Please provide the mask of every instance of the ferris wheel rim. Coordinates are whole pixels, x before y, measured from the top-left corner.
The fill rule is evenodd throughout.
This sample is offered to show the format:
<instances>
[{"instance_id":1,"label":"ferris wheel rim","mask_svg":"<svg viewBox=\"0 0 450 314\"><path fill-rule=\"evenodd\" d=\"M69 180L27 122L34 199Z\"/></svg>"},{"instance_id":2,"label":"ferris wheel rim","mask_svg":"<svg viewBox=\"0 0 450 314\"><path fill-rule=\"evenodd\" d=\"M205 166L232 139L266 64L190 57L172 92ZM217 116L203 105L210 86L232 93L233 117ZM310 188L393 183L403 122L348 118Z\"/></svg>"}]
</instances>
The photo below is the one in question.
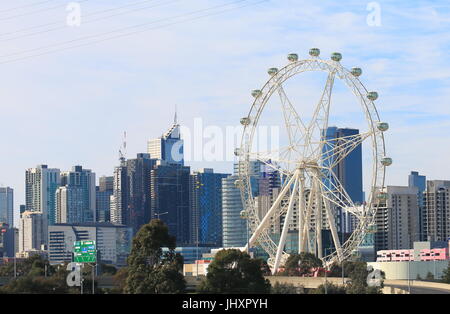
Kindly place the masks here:
<instances>
[{"instance_id":1,"label":"ferris wheel rim","mask_svg":"<svg viewBox=\"0 0 450 314\"><path fill-rule=\"evenodd\" d=\"M325 60L318 58L299 60L292 62L279 70L278 69L276 74L271 76L261 89L261 95L255 98L247 117L252 120L250 124L244 126L244 130L241 141L239 163L243 162L248 164L250 161L248 154L243 154L251 145L256 127L260 116L272 95L277 89L273 84L270 88L270 83L277 79L277 84L282 84L293 76L309 71L321 71L330 73L329 69L333 69L338 73L337 77L345 82L355 95L362 106L369 126L373 131L371 138L373 147L373 159L372 179L368 198L369 208L365 214L369 218L365 221L360 220L356 230L351 234L350 238L356 237L355 241L351 243L353 247L360 244L368 226L374 221L376 208L374 202L375 189L384 189L385 171L385 167L379 166L379 157L385 155L385 145L383 132L376 131L376 124L381 122L377 109L373 101L366 101L365 97L369 92L357 77L351 77L351 72L342 66L339 62ZM255 202L251 193L251 183L248 174L240 172L239 176L243 183L240 187L245 210L248 210L250 229L254 232L257 224L260 223L259 219L254 213L254 206ZM335 252L323 257L324 262L335 261ZM350 252L349 239L341 244L346 254ZM318 67L312 67L298 71L294 71L307 62ZM271 239L265 230L260 237ZM284 79L280 81L279 73L284 73ZM246 138L249 134L245 131L251 129L250 137ZM256 109L256 114L252 116L252 114ZM251 212L254 217L249 217ZM355 94L357 90L360 95ZM353 83L353 90L350 83ZM269 91L264 91L269 87Z\"/></svg>"}]
</instances>

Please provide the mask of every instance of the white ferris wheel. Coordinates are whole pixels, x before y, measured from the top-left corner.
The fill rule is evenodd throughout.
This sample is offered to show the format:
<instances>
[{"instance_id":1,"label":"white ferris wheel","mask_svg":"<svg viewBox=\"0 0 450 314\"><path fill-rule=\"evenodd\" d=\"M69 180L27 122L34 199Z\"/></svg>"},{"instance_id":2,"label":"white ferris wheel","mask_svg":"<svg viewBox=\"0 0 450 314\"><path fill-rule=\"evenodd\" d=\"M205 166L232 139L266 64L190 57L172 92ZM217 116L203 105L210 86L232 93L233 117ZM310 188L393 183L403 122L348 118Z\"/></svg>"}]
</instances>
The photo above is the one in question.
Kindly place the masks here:
<instances>
[{"instance_id":1,"label":"white ferris wheel","mask_svg":"<svg viewBox=\"0 0 450 314\"><path fill-rule=\"evenodd\" d=\"M235 183L240 189L244 207L240 217L248 220L248 227L251 235L247 245L251 247L260 246L269 256L268 263L274 273L283 265L289 255L285 249L287 234L293 231L298 233L297 252L311 252L321 259L326 266L335 262L339 263L351 256L366 234L373 226L377 208L383 205L387 197L384 186L385 174L385 167L392 164L392 159L386 156L383 132L388 131L389 124L381 121L374 103L378 96L377 92L367 90L359 79L362 69L354 67L349 71L341 65L342 54L336 52L331 54L331 60L320 59L320 49L311 48L308 59L300 60L297 54L288 54L289 63L283 68L271 68L267 71L270 77L266 84L260 89L251 91L254 98L249 114L240 121L244 128L241 145L235 152L239 160L239 178ZM340 79L350 90L361 107L361 116L368 128L354 135L330 138L323 135L329 126L330 112L333 87L336 78ZM336 167L354 150L362 145L364 141L368 143L371 166L370 188L366 192L366 201L362 204L355 204L336 173ZM296 106L292 103L283 86L292 78L308 71L318 71L325 72L327 79L319 100L312 113L302 112L302 106ZM287 143L274 150L261 151L254 149L255 133L269 101L274 99L277 103L277 110L281 112ZM252 191L253 187L251 161L259 161L276 172L280 178L277 192L264 210ZM338 232L337 213L343 211L351 214L355 227L345 241ZM332 240L332 248L324 253L322 230L328 230Z\"/></svg>"}]
</instances>

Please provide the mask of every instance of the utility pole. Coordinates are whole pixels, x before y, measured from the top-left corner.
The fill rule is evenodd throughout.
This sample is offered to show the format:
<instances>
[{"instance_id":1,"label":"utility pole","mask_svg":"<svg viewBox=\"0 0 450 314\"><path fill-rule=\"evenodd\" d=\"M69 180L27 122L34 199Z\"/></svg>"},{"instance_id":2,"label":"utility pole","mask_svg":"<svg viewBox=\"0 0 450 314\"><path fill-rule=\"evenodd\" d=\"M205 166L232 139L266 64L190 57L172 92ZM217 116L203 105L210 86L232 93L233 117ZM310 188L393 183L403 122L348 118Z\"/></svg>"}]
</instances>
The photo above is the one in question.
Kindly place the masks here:
<instances>
[{"instance_id":1,"label":"utility pole","mask_svg":"<svg viewBox=\"0 0 450 314\"><path fill-rule=\"evenodd\" d=\"M95 268L97 264L95 263L96 264L92 265L92 294L95 294Z\"/></svg>"},{"instance_id":2,"label":"utility pole","mask_svg":"<svg viewBox=\"0 0 450 314\"><path fill-rule=\"evenodd\" d=\"M83 293L83 280L84 282L83 277L83 265L81 262L80 269L80 283L81 281L80 288L80 292L82 296Z\"/></svg>"}]
</instances>

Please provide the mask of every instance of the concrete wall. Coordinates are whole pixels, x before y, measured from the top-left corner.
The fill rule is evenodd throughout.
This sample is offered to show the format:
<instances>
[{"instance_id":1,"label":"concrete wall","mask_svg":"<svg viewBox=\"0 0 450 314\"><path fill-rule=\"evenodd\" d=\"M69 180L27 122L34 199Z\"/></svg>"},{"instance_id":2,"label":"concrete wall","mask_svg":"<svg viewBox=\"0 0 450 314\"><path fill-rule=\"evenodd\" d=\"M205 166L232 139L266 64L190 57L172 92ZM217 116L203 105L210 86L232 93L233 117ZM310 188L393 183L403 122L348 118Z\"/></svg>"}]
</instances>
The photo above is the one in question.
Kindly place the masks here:
<instances>
[{"instance_id":1,"label":"concrete wall","mask_svg":"<svg viewBox=\"0 0 450 314\"><path fill-rule=\"evenodd\" d=\"M291 276L293 277L283 276L266 276L265 278L269 280L272 286L277 282L281 284L291 284L297 287L301 286L308 289L316 288L321 285L325 283L325 277L297 277ZM328 277L327 280L328 283L332 283L335 285L342 285L342 278L331 277L333 278ZM349 279L344 278L344 283Z\"/></svg>"},{"instance_id":2,"label":"concrete wall","mask_svg":"<svg viewBox=\"0 0 450 314\"><path fill-rule=\"evenodd\" d=\"M434 276L435 279L441 279L443 272L443 270L447 268L449 264L449 261L412 261L408 262L406 261L404 262L376 262L368 263L368 265L371 265L374 269L378 269L384 272L387 280L396 280L407 279L416 280L418 275L423 279L425 279L428 272L431 272Z\"/></svg>"}]
</instances>

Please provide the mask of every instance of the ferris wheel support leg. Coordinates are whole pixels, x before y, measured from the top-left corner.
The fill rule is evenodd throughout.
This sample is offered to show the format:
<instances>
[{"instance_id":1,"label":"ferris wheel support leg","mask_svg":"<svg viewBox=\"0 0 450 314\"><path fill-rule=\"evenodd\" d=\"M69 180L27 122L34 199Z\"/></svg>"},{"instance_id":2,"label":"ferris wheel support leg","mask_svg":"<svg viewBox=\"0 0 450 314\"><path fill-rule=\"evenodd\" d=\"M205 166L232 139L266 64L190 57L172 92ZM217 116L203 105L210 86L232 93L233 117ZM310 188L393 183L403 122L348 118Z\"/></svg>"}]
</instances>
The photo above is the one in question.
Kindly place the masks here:
<instances>
[{"instance_id":1,"label":"ferris wheel support leg","mask_svg":"<svg viewBox=\"0 0 450 314\"><path fill-rule=\"evenodd\" d=\"M328 200L325 200L325 206L326 212L332 235L333 241L335 245L338 258L339 262L340 260L341 262L343 257L341 244L340 242L335 223L335 220L333 214L331 210L330 205Z\"/></svg>"},{"instance_id":2,"label":"ferris wheel support leg","mask_svg":"<svg viewBox=\"0 0 450 314\"><path fill-rule=\"evenodd\" d=\"M303 243L304 243L303 239L304 237L303 233L305 220L304 218L305 210L305 199L304 201L305 196L304 195L305 189L304 184L305 186L304 180L305 180L303 172L299 177L299 198L298 213L299 217L298 230L298 253L304 252L304 247Z\"/></svg>"},{"instance_id":3,"label":"ferris wheel support leg","mask_svg":"<svg viewBox=\"0 0 450 314\"><path fill-rule=\"evenodd\" d=\"M279 244L277 250L276 256L273 269L272 270L272 274L274 275L278 270L278 269L283 252L286 239L289 227L289 223L290 223L292 217L293 207L295 200L295 194L297 193L298 179L298 174L297 172L295 176L296 176L293 190L291 195L289 201L288 209L286 214L280 239Z\"/></svg>"},{"instance_id":4,"label":"ferris wheel support leg","mask_svg":"<svg viewBox=\"0 0 450 314\"><path fill-rule=\"evenodd\" d=\"M321 195L318 190L319 186L319 184L316 180L320 180L317 177L314 181L314 186L316 201L316 213L315 218L316 229L317 251L317 257L321 259L323 256L322 234L322 199Z\"/></svg>"},{"instance_id":5,"label":"ferris wheel support leg","mask_svg":"<svg viewBox=\"0 0 450 314\"><path fill-rule=\"evenodd\" d=\"M308 246L308 251L311 252L312 250L310 240L309 232L310 220L312 211L314 196L315 198L315 193L314 189L312 189L309 196L308 200L307 209L306 215L303 223L302 238L302 243L301 247L304 251L307 244Z\"/></svg>"},{"instance_id":6,"label":"ferris wheel support leg","mask_svg":"<svg viewBox=\"0 0 450 314\"><path fill-rule=\"evenodd\" d=\"M262 220L251 237L248 244L251 247L254 243L264 228L266 228L270 221L270 219L273 215L277 209L290 187L297 175L297 171L296 171L282 190L273 204Z\"/></svg>"}]
</instances>

